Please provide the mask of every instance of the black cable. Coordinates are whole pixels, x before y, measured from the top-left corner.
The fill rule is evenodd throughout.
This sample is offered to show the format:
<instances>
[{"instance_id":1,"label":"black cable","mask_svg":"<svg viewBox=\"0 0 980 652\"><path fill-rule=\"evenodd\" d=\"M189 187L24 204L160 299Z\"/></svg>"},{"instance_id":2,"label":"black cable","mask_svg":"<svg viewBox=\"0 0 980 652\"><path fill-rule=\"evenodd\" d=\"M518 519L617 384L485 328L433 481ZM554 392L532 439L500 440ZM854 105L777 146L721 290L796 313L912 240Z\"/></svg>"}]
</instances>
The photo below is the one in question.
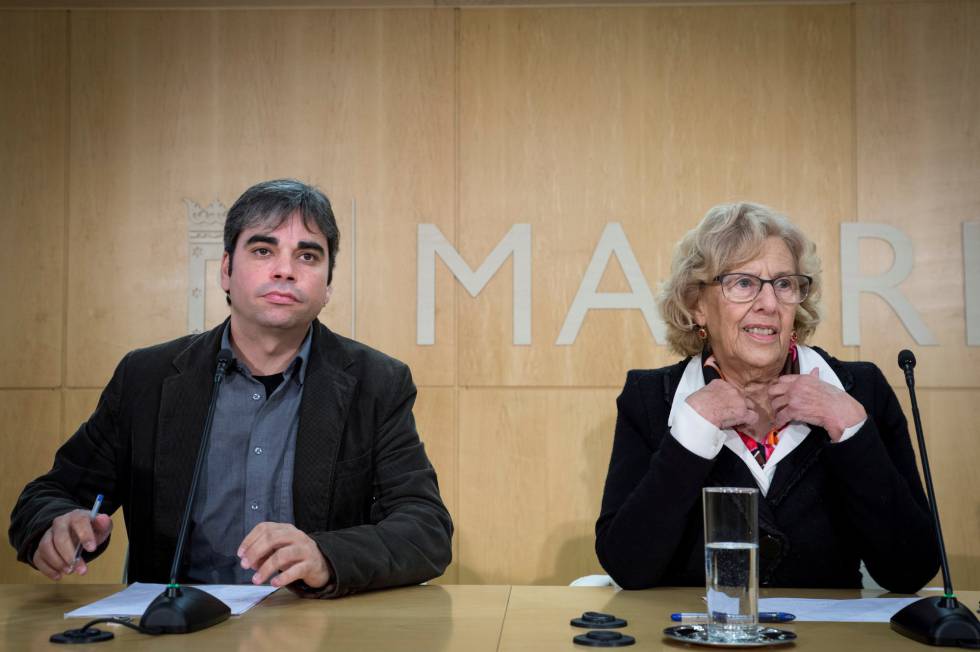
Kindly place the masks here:
<instances>
[{"instance_id":1,"label":"black cable","mask_svg":"<svg viewBox=\"0 0 980 652\"><path fill-rule=\"evenodd\" d=\"M92 626L101 623L107 623L121 625L145 634L156 635L163 633L156 629L145 628L126 618L100 618L88 622L80 628L67 630L52 635L49 639L52 643L65 644L94 643L113 639L114 635L111 631L97 629Z\"/></svg>"},{"instance_id":2,"label":"black cable","mask_svg":"<svg viewBox=\"0 0 980 652\"><path fill-rule=\"evenodd\" d=\"M158 635L159 632L141 627L141 626L132 622L128 619L122 618L98 618L87 623L80 628L82 631L87 630L94 625L102 623L108 623L122 625L129 628L144 634L154 635Z\"/></svg>"}]
</instances>

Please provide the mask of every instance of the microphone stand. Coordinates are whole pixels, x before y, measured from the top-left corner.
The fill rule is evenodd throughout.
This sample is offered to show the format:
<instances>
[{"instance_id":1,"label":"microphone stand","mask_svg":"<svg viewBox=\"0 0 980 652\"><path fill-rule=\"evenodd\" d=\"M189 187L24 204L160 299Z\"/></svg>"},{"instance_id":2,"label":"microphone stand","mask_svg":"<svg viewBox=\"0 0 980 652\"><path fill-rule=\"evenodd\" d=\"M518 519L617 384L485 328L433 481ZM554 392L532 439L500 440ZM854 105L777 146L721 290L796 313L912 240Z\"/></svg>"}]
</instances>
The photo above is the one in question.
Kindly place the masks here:
<instances>
[{"instance_id":1,"label":"microphone stand","mask_svg":"<svg viewBox=\"0 0 980 652\"><path fill-rule=\"evenodd\" d=\"M206 459L219 388L233 355L227 348L219 352L208 412L193 473L189 494L181 522L168 586L148 607L140 620L140 627L157 634L174 634L194 632L218 624L230 617L230 609L225 603L206 592L190 586L181 586L177 580L189 527L189 523L200 474Z\"/></svg>"},{"instance_id":2,"label":"microphone stand","mask_svg":"<svg viewBox=\"0 0 980 652\"><path fill-rule=\"evenodd\" d=\"M954 594L938 511L914 387L914 369L916 361L911 351L902 350L898 358L899 366L904 370L906 382L910 393L913 418L926 486L941 558L941 566L944 583L944 595L940 597L927 597L910 604L899 611L890 619L891 629L905 636L929 645L980 648L980 622L970 609L960 604Z\"/></svg>"}]
</instances>

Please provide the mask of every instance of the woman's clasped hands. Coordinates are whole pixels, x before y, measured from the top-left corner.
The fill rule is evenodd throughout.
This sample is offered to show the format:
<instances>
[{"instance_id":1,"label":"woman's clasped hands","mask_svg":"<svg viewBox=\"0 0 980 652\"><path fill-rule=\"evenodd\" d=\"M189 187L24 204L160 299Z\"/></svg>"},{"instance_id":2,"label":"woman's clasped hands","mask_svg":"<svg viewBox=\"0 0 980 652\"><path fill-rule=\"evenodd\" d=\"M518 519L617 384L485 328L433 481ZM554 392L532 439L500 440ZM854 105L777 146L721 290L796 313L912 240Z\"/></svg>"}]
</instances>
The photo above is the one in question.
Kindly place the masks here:
<instances>
[{"instance_id":1,"label":"woman's clasped hands","mask_svg":"<svg viewBox=\"0 0 980 652\"><path fill-rule=\"evenodd\" d=\"M844 391L820 379L818 367L809 373L784 375L767 385L764 392L744 390L725 380L717 379L687 397L687 403L704 418L720 429L734 429L746 432L767 432L771 429L780 429L790 422L800 422L825 429L833 442L837 442L847 428L861 423L867 416L861 404Z\"/></svg>"}]
</instances>

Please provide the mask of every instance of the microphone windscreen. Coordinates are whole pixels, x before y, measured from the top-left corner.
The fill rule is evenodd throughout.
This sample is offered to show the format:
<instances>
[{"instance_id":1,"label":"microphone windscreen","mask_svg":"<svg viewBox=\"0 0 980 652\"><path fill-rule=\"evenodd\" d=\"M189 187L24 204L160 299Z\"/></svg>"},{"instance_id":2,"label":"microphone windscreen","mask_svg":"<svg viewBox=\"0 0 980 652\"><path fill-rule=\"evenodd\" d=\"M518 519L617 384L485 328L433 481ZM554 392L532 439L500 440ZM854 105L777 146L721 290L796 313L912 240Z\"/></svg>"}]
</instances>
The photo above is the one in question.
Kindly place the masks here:
<instances>
[{"instance_id":1,"label":"microphone windscreen","mask_svg":"<svg viewBox=\"0 0 980 652\"><path fill-rule=\"evenodd\" d=\"M234 354L229 348L224 348L219 351L217 358L216 372L226 374L232 371L234 368L235 363Z\"/></svg>"},{"instance_id":2,"label":"microphone windscreen","mask_svg":"<svg viewBox=\"0 0 980 652\"><path fill-rule=\"evenodd\" d=\"M898 363L901 369L907 369L914 368L916 365L916 360L914 354L910 350L904 349L898 354Z\"/></svg>"}]
</instances>

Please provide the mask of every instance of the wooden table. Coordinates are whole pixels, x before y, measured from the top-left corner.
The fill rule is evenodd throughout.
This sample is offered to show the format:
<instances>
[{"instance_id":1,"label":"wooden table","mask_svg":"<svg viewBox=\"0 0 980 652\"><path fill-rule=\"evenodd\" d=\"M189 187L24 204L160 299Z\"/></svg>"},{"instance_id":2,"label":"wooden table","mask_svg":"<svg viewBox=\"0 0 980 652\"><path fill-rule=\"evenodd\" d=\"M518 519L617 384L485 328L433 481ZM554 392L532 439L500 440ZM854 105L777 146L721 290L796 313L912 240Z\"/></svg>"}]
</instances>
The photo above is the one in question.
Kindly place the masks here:
<instances>
[{"instance_id":1,"label":"wooden table","mask_svg":"<svg viewBox=\"0 0 980 652\"><path fill-rule=\"evenodd\" d=\"M411 587L357 595L333 601L302 600L282 590L243 616L191 635L151 637L114 625L115 640L65 650L166 650L222 652L228 650L289 652L300 650L460 651L464 652L573 650L579 652L589 649L573 645L571 637L586 630L570 627L569 620L585 611L611 612L630 621L624 631L638 640L629 650L677 650L687 647L661 638L672 611L697 611L703 609L698 588L662 589L634 592L608 589L535 586L447 586ZM83 619L64 620L63 613L121 589L118 585L0 585L0 651L63 649L47 642L50 634L83 624ZM796 645L776 649L891 651L928 649L893 632L886 623L801 623L784 627L800 635ZM764 596L848 598L863 597L860 591L781 590L764 592ZM980 592L959 593L961 600L975 610Z\"/></svg>"},{"instance_id":2,"label":"wooden table","mask_svg":"<svg viewBox=\"0 0 980 652\"><path fill-rule=\"evenodd\" d=\"M594 649L573 645L570 638L583 630L568 626L568 619L590 610L614 614L629 621L628 627L618 631L629 634L637 639L636 645L619 649L634 650L699 650L724 649L683 645L662 637L663 629L672 625L669 619L670 613L684 611L699 612L704 610L703 588L669 588L640 591L617 591L607 588L513 586L511 590L499 648L507 651L575 650L579 652ZM799 637L794 645L771 648L777 650L808 650L826 652L858 650L865 652L915 650L922 652L930 648L893 632L887 623L848 623L806 622L777 627L795 632ZM779 589L761 591L762 597L854 598L878 596L880 592L863 592L856 590L800 590ZM960 592L957 597L972 609L976 609L980 592Z\"/></svg>"}]
</instances>

